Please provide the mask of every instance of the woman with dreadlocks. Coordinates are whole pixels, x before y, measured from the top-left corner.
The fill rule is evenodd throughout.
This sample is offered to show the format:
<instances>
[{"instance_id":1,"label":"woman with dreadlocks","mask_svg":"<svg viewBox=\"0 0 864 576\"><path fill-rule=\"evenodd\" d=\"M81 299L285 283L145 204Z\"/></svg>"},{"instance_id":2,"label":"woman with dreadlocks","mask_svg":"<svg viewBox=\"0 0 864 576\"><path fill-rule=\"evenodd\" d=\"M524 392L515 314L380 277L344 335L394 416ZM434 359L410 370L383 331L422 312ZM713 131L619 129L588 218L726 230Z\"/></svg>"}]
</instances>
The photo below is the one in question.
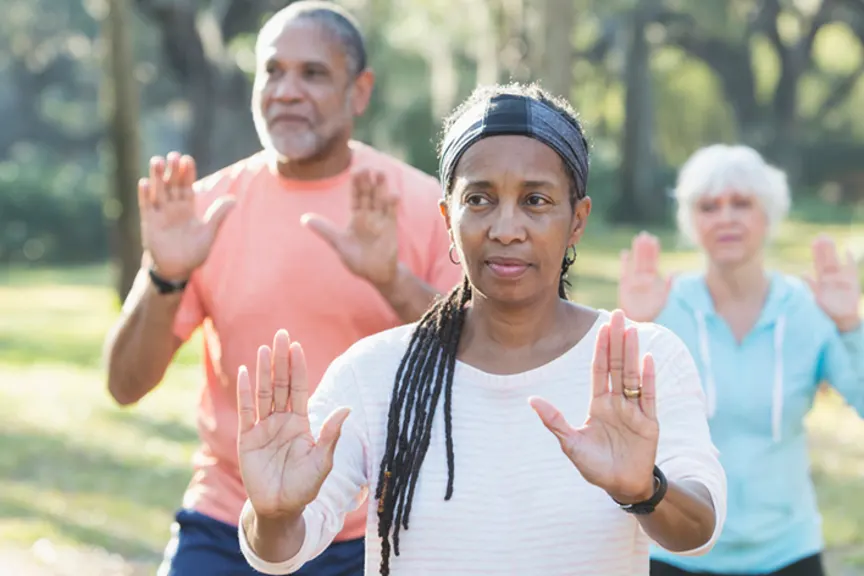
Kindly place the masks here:
<instances>
[{"instance_id":1,"label":"woman with dreadlocks","mask_svg":"<svg viewBox=\"0 0 864 576\"><path fill-rule=\"evenodd\" d=\"M418 323L385 332L359 342L331 365L314 396L309 400L302 349L283 332L259 352L255 395L244 367L238 377L240 423L239 462L248 496L239 531L242 552L253 567L266 574L288 574L319 554L338 532L347 513L357 507L369 490L378 504L368 508L366 574L421 576L427 574L648 575L650 541L679 554L701 554L711 549L725 518L725 477L710 439L698 373L683 342L656 325L628 323L621 312L600 311L567 302L564 281L591 210L586 191L589 152L579 122L568 105L529 85L479 89L447 121L441 152L442 213L452 237L452 261L464 269L464 283L434 305Z\"/></svg>"}]
</instances>

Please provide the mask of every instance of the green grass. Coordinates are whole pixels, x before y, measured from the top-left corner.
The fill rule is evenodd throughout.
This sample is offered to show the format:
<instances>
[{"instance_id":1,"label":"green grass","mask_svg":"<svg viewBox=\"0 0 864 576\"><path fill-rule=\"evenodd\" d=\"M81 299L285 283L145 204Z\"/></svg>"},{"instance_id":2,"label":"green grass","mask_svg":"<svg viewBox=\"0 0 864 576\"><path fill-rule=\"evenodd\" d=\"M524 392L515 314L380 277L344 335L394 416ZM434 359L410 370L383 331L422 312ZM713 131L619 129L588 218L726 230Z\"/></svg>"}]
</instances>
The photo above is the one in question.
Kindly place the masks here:
<instances>
[{"instance_id":1,"label":"green grass","mask_svg":"<svg viewBox=\"0 0 864 576\"><path fill-rule=\"evenodd\" d=\"M196 443L195 410L202 374L198 365L200 342L197 336L183 350L160 387L136 406L125 409L117 408L107 395L101 362L102 340L118 311L107 266L60 269L12 269L0 273L0 541L9 546L30 547L39 540L82 548L96 547L153 565L158 562L172 518L190 476L190 459ZM864 440L864 424L834 396L821 397L809 421L812 432L813 466L835 575L864 571ZM575 268L575 299L596 306L614 308L619 249L627 245L634 231L593 225L580 249ZM799 223L785 226L770 256L772 265L794 274L809 268L809 241L818 231L830 231L841 243L851 239L851 228ZM660 234L665 249L663 265L666 270L690 270L699 263L691 252L676 250L676 239L667 232Z\"/></svg>"}]
</instances>

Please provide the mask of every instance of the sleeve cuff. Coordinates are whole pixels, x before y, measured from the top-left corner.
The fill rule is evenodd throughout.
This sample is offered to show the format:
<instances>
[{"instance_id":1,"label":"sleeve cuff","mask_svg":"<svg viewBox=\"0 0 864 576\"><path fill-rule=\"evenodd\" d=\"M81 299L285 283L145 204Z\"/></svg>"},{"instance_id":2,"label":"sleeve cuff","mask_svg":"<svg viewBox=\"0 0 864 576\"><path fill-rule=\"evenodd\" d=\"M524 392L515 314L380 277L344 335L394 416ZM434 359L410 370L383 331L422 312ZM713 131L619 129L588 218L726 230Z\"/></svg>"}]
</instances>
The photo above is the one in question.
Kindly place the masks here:
<instances>
[{"instance_id":1,"label":"sleeve cuff","mask_svg":"<svg viewBox=\"0 0 864 576\"><path fill-rule=\"evenodd\" d=\"M308 560L313 544L308 527L308 521L303 543L297 554L293 557L281 562L268 562L259 557L252 549L247 539L242 521L238 525L238 535L241 552L249 565L260 573L271 575L279 575L290 574L299 570ZM252 511L251 503L247 498L241 513L241 518Z\"/></svg>"}]
</instances>

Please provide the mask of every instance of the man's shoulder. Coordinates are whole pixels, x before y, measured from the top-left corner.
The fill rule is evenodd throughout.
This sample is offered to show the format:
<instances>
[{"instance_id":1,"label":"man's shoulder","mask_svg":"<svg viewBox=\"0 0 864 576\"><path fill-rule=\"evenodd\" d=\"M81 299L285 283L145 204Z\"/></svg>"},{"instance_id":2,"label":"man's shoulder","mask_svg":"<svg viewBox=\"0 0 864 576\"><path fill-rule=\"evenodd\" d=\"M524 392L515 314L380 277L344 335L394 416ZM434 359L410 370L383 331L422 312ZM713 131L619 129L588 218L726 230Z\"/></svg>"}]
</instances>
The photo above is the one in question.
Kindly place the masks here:
<instances>
[{"instance_id":1,"label":"man's shoulder","mask_svg":"<svg viewBox=\"0 0 864 576\"><path fill-rule=\"evenodd\" d=\"M262 170L266 170L267 166L266 154L263 150L237 161L197 180L193 187L199 205L208 205L223 195L236 193L235 186L238 182L257 176Z\"/></svg>"},{"instance_id":2,"label":"man's shoulder","mask_svg":"<svg viewBox=\"0 0 864 576\"><path fill-rule=\"evenodd\" d=\"M358 166L384 171L389 179L389 184L396 187L399 194L414 196L419 196L436 203L441 194L440 187L436 178L414 166L390 154L358 141L353 141L352 147L358 156Z\"/></svg>"}]
</instances>

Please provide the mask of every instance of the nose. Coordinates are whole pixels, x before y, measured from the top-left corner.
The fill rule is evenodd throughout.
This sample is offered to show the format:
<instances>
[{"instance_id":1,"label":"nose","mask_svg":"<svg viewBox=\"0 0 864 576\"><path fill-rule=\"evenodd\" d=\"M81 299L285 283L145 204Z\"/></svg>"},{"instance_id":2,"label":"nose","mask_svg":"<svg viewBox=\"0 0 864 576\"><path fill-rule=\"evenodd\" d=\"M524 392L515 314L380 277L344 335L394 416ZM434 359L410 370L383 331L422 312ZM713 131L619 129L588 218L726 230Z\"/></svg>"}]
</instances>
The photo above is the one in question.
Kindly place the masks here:
<instances>
[{"instance_id":1,"label":"nose","mask_svg":"<svg viewBox=\"0 0 864 576\"><path fill-rule=\"evenodd\" d=\"M297 74L290 72L286 72L279 79L274 88L272 95L275 100L286 102L295 102L303 98L303 93L302 84Z\"/></svg>"},{"instance_id":2,"label":"nose","mask_svg":"<svg viewBox=\"0 0 864 576\"><path fill-rule=\"evenodd\" d=\"M526 229L524 221L523 223L524 216L515 204L511 202L505 203L503 201L491 215L492 221L488 233L488 238L506 245L516 242L523 242L526 238Z\"/></svg>"}]
</instances>

